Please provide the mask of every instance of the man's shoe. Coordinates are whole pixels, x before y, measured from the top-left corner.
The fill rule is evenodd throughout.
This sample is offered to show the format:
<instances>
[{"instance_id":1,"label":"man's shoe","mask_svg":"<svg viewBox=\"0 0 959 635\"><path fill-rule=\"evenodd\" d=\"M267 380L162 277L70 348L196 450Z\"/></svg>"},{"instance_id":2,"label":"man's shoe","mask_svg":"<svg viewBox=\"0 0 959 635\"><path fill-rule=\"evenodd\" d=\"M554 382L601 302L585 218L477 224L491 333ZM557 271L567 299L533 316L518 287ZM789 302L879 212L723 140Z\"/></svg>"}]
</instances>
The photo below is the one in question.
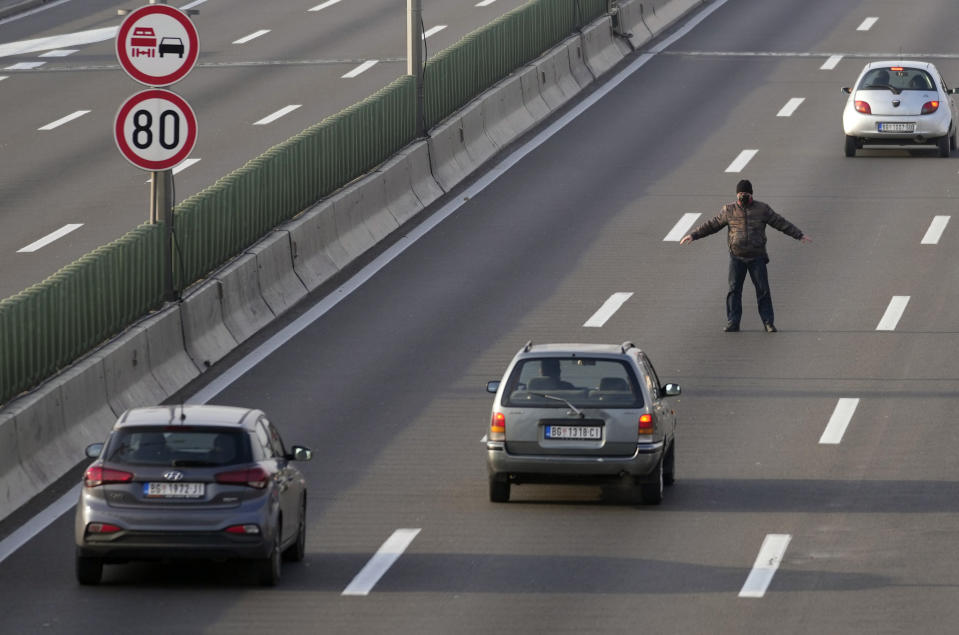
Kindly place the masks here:
<instances>
[{"instance_id":1,"label":"man's shoe","mask_svg":"<svg viewBox=\"0 0 959 635\"><path fill-rule=\"evenodd\" d=\"M739 332L740 328L738 323L730 321L727 324L725 328L724 327L724 332Z\"/></svg>"},{"instance_id":2,"label":"man's shoe","mask_svg":"<svg viewBox=\"0 0 959 635\"><path fill-rule=\"evenodd\" d=\"M774 325L772 322L764 324L766 332L773 333L778 332L778 330Z\"/></svg>"}]
</instances>

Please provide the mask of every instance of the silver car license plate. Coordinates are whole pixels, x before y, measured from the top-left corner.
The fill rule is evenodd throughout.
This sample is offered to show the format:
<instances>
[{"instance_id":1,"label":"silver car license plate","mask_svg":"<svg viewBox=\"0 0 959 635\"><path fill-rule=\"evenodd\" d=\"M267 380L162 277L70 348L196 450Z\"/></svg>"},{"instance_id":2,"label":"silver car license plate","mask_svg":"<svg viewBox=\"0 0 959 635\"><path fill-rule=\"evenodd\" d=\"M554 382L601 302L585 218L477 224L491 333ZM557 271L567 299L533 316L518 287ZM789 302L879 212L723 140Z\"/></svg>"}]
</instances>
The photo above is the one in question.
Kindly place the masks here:
<instances>
[{"instance_id":1,"label":"silver car license plate","mask_svg":"<svg viewBox=\"0 0 959 635\"><path fill-rule=\"evenodd\" d=\"M545 427L545 439L581 440L600 440L602 437L602 428L598 426L582 426L560 425L549 425Z\"/></svg>"},{"instance_id":2,"label":"silver car license plate","mask_svg":"<svg viewBox=\"0 0 959 635\"><path fill-rule=\"evenodd\" d=\"M911 133L915 131L915 122L879 122L878 127L879 132L902 132Z\"/></svg>"},{"instance_id":3,"label":"silver car license plate","mask_svg":"<svg viewBox=\"0 0 959 635\"><path fill-rule=\"evenodd\" d=\"M205 483L167 482L148 482L144 484L144 495L148 498L202 498L205 493Z\"/></svg>"}]
</instances>

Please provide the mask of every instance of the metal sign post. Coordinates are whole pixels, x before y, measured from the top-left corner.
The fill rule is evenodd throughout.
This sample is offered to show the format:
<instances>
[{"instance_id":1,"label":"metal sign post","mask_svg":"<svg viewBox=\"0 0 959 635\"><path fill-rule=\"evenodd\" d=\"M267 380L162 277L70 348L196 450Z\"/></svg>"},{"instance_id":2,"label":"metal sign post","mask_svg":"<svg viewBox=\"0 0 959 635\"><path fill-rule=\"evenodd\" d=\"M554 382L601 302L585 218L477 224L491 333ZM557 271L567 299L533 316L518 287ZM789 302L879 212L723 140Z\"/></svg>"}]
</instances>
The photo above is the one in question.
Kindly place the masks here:
<instances>
[{"instance_id":1,"label":"metal sign post","mask_svg":"<svg viewBox=\"0 0 959 635\"><path fill-rule=\"evenodd\" d=\"M422 24L422 0L407 0L408 9L407 32L407 57L408 65L407 74L414 76L416 99L415 108L416 134L418 138L426 136L425 114L424 99L424 42Z\"/></svg>"}]
</instances>

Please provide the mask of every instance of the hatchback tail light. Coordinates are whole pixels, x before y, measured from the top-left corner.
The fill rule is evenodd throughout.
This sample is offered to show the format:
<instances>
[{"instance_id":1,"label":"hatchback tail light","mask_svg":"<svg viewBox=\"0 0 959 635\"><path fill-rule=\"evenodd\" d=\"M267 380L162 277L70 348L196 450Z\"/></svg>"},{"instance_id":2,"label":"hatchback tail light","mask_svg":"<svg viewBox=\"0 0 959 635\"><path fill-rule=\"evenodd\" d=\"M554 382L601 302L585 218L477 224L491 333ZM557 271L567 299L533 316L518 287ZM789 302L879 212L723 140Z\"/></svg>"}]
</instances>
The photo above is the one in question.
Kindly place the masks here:
<instances>
[{"instance_id":1,"label":"hatchback tail light","mask_svg":"<svg viewBox=\"0 0 959 635\"><path fill-rule=\"evenodd\" d=\"M871 114L871 108L867 101L857 100L854 103L856 111L865 114Z\"/></svg>"},{"instance_id":2,"label":"hatchback tail light","mask_svg":"<svg viewBox=\"0 0 959 635\"><path fill-rule=\"evenodd\" d=\"M254 524L242 524L240 525L236 525L230 526L225 529L225 532L238 535L260 535L260 529L258 525Z\"/></svg>"},{"instance_id":3,"label":"hatchback tail light","mask_svg":"<svg viewBox=\"0 0 959 635\"><path fill-rule=\"evenodd\" d=\"M87 534L107 534L116 533L123 530L121 527L107 523L91 523L87 525Z\"/></svg>"},{"instance_id":4,"label":"hatchback tail light","mask_svg":"<svg viewBox=\"0 0 959 635\"><path fill-rule=\"evenodd\" d=\"M223 484L227 484L244 485L258 489L262 489L266 487L269 481L269 475L265 470L260 467L254 467L245 469L231 471L219 473L215 475L216 482Z\"/></svg>"},{"instance_id":5,"label":"hatchback tail light","mask_svg":"<svg viewBox=\"0 0 959 635\"><path fill-rule=\"evenodd\" d=\"M652 415L647 413L640 416L638 424L638 435L642 437L651 437L655 430L655 424L653 420Z\"/></svg>"},{"instance_id":6,"label":"hatchback tail light","mask_svg":"<svg viewBox=\"0 0 959 635\"><path fill-rule=\"evenodd\" d=\"M934 100L932 101L928 101L924 103L921 109L921 115L930 114L936 112L938 109L940 102Z\"/></svg>"},{"instance_id":7,"label":"hatchback tail light","mask_svg":"<svg viewBox=\"0 0 959 635\"><path fill-rule=\"evenodd\" d=\"M489 433L488 440L493 441L505 441L505 414L498 412L492 415Z\"/></svg>"},{"instance_id":8,"label":"hatchback tail light","mask_svg":"<svg viewBox=\"0 0 959 635\"><path fill-rule=\"evenodd\" d=\"M134 474L124 471L107 468L100 466L91 466L85 471L83 480L86 487L95 487L106 484L130 482L133 478Z\"/></svg>"}]
</instances>

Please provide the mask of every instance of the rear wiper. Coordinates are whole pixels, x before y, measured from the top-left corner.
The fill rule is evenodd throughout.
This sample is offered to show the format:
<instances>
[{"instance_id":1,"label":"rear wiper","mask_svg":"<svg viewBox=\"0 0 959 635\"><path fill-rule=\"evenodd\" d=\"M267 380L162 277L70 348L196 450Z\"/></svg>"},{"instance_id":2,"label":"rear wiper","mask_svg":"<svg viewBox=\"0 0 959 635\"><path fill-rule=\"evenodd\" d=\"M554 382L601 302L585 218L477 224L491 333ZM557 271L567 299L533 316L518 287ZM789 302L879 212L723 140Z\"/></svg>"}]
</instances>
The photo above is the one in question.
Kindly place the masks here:
<instances>
[{"instance_id":1,"label":"rear wiper","mask_svg":"<svg viewBox=\"0 0 959 635\"><path fill-rule=\"evenodd\" d=\"M869 87L878 88L884 88L888 89L892 92L897 95L901 94L902 90L895 87L891 85L885 84L873 84Z\"/></svg>"},{"instance_id":2,"label":"rear wiper","mask_svg":"<svg viewBox=\"0 0 959 635\"><path fill-rule=\"evenodd\" d=\"M584 413L573 405L571 402L566 399L556 396L545 393L540 392L528 391L532 394L543 398L550 399L563 402L565 404L575 413L582 419L586 418L585 417Z\"/></svg>"}]
</instances>

